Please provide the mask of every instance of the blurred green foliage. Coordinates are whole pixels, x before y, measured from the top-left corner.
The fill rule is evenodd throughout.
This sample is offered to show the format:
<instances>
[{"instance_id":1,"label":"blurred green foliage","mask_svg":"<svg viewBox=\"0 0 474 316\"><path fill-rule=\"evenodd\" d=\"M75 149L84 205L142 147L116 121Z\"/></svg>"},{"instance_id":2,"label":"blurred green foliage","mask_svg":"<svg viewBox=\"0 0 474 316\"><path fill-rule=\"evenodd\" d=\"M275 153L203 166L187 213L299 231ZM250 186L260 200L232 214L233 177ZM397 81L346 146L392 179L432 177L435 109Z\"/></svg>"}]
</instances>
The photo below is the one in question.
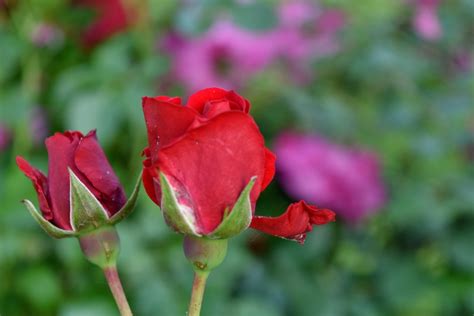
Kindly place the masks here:
<instances>
[{"instance_id":1,"label":"blurred green foliage","mask_svg":"<svg viewBox=\"0 0 474 316\"><path fill-rule=\"evenodd\" d=\"M300 316L379 315L471 315L474 311L474 80L473 71L456 69L453 57L460 49L473 56L474 6L471 0L444 1L439 9L444 36L436 42L427 42L417 38L410 26L411 8L401 1L366 1L324 0L324 4L346 10L351 25L343 33L343 49L335 55L320 59L313 64L316 79L304 86L293 85L278 66L269 69L249 82L241 93L252 101L254 115L269 143L278 132L290 127L323 134L338 142L364 146L378 152L382 159L385 180L389 190L389 202L381 212L357 227L351 227L342 222L314 229L304 247L249 231L231 240L227 260L210 276L202 315L296 315ZM149 1L149 19L90 50L81 48L78 29L92 18L86 11L73 9L66 0L8 1L12 7L0 12L0 122L9 127L13 135L11 145L0 155L0 315L117 315L116 308L100 270L88 263L82 256L76 240L52 240L42 231L19 202L23 197L35 200L32 185L16 168L14 157L21 154L46 172L47 156L43 146L32 141L33 108L40 106L46 113L50 133L67 129L89 130L98 127L98 137L129 193L141 167L141 150L146 146L146 135L140 104L141 96L160 94L160 84L169 69L170 57L156 49L157 42L171 27L193 34L204 31L220 13L229 14L239 25L257 30L272 27L276 1L255 2L251 7L239 6L233 1L208 0L185 6L171 0ZM142 193L135 213L118 227L123 242L119 265L125 288L136 315L185 315L193 273L182 253L180 236L173 233L165 226L158 208ZM56 23L64 28L64 43L40 48L32 43L30 35L35 25L42 22ZM279 214L289 201L275 181L260 199L257 212ZM184 90L174 85L170 90L179 95Z\"/></svg>"}]
</instances>

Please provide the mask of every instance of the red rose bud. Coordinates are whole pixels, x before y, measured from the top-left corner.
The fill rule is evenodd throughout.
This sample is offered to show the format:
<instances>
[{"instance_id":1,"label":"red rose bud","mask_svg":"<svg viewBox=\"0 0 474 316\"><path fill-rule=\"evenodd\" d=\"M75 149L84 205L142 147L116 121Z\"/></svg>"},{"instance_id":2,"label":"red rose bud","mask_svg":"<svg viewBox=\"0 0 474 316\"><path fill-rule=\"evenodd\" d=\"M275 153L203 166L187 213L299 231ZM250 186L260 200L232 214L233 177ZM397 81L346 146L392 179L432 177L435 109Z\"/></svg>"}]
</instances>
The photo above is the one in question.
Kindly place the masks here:
<instances>
[{"instance_id":1,"label":"red rose bud","mask_svg":"<svg viewBox=\"0 0 474 316\"><path fill-rule=\"evenodd\" d=\"M138 182L129 200L127 201L122 187L97 140L95 131L91 131L85 137L79 132L67 132L63 134L57 133L45 141L49 158L48 177L33 167L22 157L17 157L16 161L19 167L32 181L38 196L41 213L37 211L31 201L23 200L32 215L47 233L56 238L60 238L72 236L80 237L105 227L110 227L125 217L133 210L138 194L139 186Z\"/></svg>"},{"instance_id":2,"label":"red rose bud","mask_svg":"<svg viewBox=\"0 0 474 316\"><path fill-rule=\"evenodd\" d=\"M234 92L210 87L191 96L187 104L182 106L180 98L161 97L143 97L143 109L148 132L149 145L144 151L145 156L143 180L146 191L152 200L161 207L165 219L169 226L184 234L215 239L227 239L250 227L280 237L294 240L303 243L307 232L311 231L313 225L321 225L336 220L332 211L308 205L302 201L291 205L283 215L274 218L254 215L256 202L259 196L272 180L275 172L275 156L265 145L263 137L253 118L248 114L251 103Z\"/></svg>"}]
</instances>

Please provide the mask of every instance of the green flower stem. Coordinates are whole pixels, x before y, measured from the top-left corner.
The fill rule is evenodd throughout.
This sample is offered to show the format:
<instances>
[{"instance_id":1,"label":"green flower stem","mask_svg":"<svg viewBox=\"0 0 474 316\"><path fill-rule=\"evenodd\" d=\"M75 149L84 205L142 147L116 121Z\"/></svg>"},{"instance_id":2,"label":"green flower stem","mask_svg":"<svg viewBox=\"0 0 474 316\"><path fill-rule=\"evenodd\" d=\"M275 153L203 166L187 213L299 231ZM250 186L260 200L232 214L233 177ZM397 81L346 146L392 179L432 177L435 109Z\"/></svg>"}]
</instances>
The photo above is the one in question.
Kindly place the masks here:
<instances>
[{"instance_id":1,"label":"green flower stem","mask_svg":"<svg viewBox=\"0 0 474 316\"><path fill-rule=\"evenodd\" d=\"M222 263L226 255L228 242L227 239L210 239L203 237L199 237L190 235L186 235L184 239L183 248L186 257L190 262L192 264L195 275L189 309L188 316L199 316L203 299L207 279L210 272Z\"/></svg>"},{"instance_id":2,"label":"green flower stem","mask_svg":"<svg viewBox=\"0 0 474 316\"><path fill-rule=\"evenodd\" d=\"M104 268L103 270L108 283L117 305L120 312L121 316L131 316L133 315L126 297L119 277L116 266L114 265Z\"/></svg>"},{"instance_id":3,"label":"green flower stem","mask_svg":"<svg viewBox=\"0 0 474 316\"><path fill-rule=\"evenodd\" d=\"M196 271L194 280L193 285L191 298L189 306L188 316L200 316L201 307L203 299L206 283L208 277L210 272L208 271Z\"/></svg>"}]
</instances>

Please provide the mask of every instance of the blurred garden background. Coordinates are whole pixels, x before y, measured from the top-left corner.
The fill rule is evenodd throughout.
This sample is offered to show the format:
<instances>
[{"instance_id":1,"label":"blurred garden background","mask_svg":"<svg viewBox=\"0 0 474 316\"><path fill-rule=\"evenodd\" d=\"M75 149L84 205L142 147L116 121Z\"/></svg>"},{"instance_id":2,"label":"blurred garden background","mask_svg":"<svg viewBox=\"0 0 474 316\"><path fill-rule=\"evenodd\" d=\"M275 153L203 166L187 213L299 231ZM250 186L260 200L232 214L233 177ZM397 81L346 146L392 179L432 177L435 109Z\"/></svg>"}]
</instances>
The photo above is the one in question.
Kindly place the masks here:
<instances>
[{"instance_id":1,"label":"blurred garden background","mask_svg":"<svg viewBox=\"0 0 474 316\"><path fill-rule=\"evenodd\" d=\"M57 131L77 129L85 133L97 127L98 138L128 193L140 172L146 133L141 107L141 96L168 95L188 96L198 89L213 86L233 89L250 100L253 114L270 147L277 155L277 178L261 197L256 210L260 214L280 215L291 200L305 199L317 205L333 208L338 215L337 223L315 228L304 245L274 238L250 230L231 240L227 259L209 278L202 315L248 315L271 316L473 315L474 305L474 0L323 0L317 1L237 0L174 1L170 0L0 0L0 315L118 315L115 305L101 271L83 258L76 240L54 240L45 234L19 201L26 198L38 203L31 182L15 167L14 156L22 155L46 173L48 163L43 139ZM192 283L192 271L182 254L182 237L166 227L159 210L142 191L136 212L117 227L123 244L118 267L135 315L185 315Z\"/></svg>"}]
</instances>

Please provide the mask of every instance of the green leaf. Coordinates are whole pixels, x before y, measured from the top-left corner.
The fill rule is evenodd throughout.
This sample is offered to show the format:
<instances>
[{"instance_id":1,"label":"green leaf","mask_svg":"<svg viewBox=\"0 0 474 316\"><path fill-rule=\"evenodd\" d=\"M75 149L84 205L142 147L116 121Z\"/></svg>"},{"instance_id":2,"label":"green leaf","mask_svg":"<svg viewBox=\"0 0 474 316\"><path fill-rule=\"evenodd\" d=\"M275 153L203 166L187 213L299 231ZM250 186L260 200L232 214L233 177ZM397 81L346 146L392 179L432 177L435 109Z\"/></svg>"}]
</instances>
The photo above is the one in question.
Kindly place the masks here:
<instances>
[{"instance_id":1,"label":"green leaf","mask_svg":"<svg viewBox=\"0 0 474 316\"><path fill-rule=\"evenodd\" d=\"M125 218L134 210L137 200L140 189L142 178L142 173L140 173L140 174L133 191L131 195L125 205L115 214L111 217L110 222L113 225L119 222Z\"/></svg>"},{"instance_id":2,"label":"green leaf","mask_svg":"<svg viewBox=\"0 0 474 316\"><path fill-rule=\"evenodd\" d=\"M28 200L23 200L22 203L26 206L30 213L33 217L38 223L51 237L56 238L61 238L72 237L76 236L76 233L72 231L67 231L59 228L54 225L50 222L45 219L44 218L40 212L38 212L32 202Z\"/></svg>"},{"instance_id":3,"label":"green leaf","mask_svg":"<svg viewBox=\"0 0 474 316\"><path fill-rule=\"evenodd\" d=\"M250 193L256 181L257 177L255 175L250 181L244 189L239 197L232 210L228 216L225 216L223 220L219 226L207 237L211 238L222 239L226 239L234 236L238 234L249 227L252 217L252 208L250 198Z\"/></svg>"},{"instance_id":4,"label":"green leaf","mask_svg":"<svg viewBox=\"0 0 474 316\"><path fill-rule=\"evenodd\" d=\"M71 225L75 231L81 233L95 230L108 224L109 219L106 211L97 199L92 193L79 179L70 168L69 170L70 178L70 192L71 214Z\"/></svg>"},{"instance_id":5,"label":"green leaf","mask_svg":"<svg viewBox=\"0 0 474 316\"><path fill-rule=\"evenodd\" d=\"M188 207L184 205L179 204L174 191L169 182L163 173L160 173L160 180L162 192L162 203L161 208L166 222L173 228L180 233L197 236L202 236L197 233L196 224L196 220L194 216L193 210Z\"/></svg>"}]
</instances>

